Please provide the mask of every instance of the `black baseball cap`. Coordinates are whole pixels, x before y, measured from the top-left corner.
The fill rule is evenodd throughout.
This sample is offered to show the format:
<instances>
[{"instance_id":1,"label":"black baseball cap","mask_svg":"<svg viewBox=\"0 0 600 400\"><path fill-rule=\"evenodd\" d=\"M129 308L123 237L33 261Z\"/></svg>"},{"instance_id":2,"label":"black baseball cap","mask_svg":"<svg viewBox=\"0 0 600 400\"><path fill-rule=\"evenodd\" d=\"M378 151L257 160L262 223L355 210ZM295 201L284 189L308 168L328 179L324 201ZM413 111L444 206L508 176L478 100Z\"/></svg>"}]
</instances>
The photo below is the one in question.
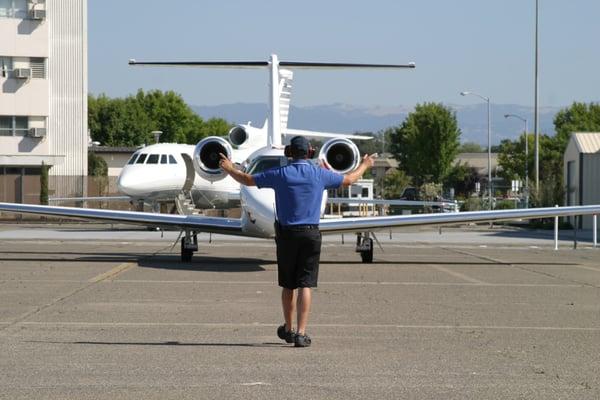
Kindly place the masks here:
<instances>
[{"instance_id":1,"label":"black baseball cap","mask_svg":"<svg viewBox=\"0 0 600 400\"><path fill-rule=\"evenodd\" d=\"M309 142L305 137L301 136L297 136L293 138L292 138L290 142L290 146L293 154L302 155L307 155L309 151L310 144Z\"/></svg>"}]
</instances>

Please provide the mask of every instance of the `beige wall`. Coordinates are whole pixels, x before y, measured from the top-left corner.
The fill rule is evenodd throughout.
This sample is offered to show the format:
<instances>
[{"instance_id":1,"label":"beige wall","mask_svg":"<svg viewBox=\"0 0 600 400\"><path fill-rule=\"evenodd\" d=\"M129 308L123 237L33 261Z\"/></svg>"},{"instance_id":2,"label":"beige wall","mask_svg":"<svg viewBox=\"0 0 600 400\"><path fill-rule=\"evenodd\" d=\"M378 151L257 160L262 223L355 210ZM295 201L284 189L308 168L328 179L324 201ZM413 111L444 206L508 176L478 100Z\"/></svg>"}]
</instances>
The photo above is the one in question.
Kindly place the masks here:
<instances>
[{"instance_id":1,"label":"beige wall","mask_svg":"<svg viewBox=\"0 0 600 400\"><path fill-rule=\"evenodd\" d=\"M2 18L0 25L0 54L4 56L19 57L48 57L48 24L46 20L38 21L15 18ZM53 0L46 2L50 4Z\"/></svg>"},{"instance_id":2,"label":"beige wall","mask_svg":"<svg viewBox=\"0 0 600 400\"><path fill-rule=\"evenodd\" d=\"M108 166L108 176L113 176L115 177L119 175L123 167L129 159L133 153L95 153L99 156L103 158L106 162Z\"/></svg>"}]
</instances>

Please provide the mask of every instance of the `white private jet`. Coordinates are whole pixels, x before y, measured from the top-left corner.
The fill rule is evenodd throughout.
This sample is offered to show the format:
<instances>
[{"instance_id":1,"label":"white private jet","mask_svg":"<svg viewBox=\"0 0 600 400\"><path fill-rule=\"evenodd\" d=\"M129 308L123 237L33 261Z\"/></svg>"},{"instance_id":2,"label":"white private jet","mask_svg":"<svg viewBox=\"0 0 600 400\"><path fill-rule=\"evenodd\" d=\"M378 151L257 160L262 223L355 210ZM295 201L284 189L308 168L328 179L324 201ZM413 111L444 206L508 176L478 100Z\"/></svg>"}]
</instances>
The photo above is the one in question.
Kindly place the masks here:
<instances>
[{"instance_id":1,"label":"white private jet","mask_svg":"<svg viewBox=\"0 0 600 400\"><path fill-rule=\"evenodd\" d=\"M136 202L142 201L152 206L153 211L158 211L160 202L175 202L180 213L185 215L186 209L177 202L180 195L189 196L195 208L208 208L237 206L240 202L240 188L238 183L228 176L223 179L218 170L218 159L212 160L205 159L205 164L211 164L209 171L202 174L196 174L193 164L195 146L191 145L170 143L161 143L144 147L135 152L123 168L117 180L117 186L120 192L127 196L126 199ZM253 126L251 123L235 125L228 133L228 140L230 145L213 137L209 140L228 149L233 146L230 155L232 161L242 166L249 162L248 157L256 151L264 147L268 136L268 118L261 128ZM293 129L287 127L293 75L292 71L280 70L281 80L278 95L280 133L284 141L292 136L301 135L323 139L344 137L356 140L369 140L373 137L358 135L310 131ZM204 152L210 152L210 146L202 146Z\"/></svg>"},{"instance_id":2,"label":"white private jet","mask_svg":"<svg viewBox=\"0 0 600 400\"><path fill-rule=\"evenodd\" d=\"M175 215L140 212L74 208L5 203L0 203L0 211L74 217L179 229L186 234L181 238L181 259L185 262L191 261L193 252L198 250L197 234L203 232L266 238L274 238L274 192L270 189L259 189L255 187L241 187L240 192L242 215L239 219L200 216L196 215ZM363 262L372 262L374 231L396 227L431 225L450 225L464 223L525 219L547 218L557 216L591 215L600 213L600 205L451 213L350 218L320 219L320 229L323 234L350 232L357 233L356 251L360 253ZM414 64L400 65L293 62L279 61L276 55L272 55L268 61L231 62L138 62L131 60L132 65L264 68L270 71L269 98L270 113L267 129L267 145L251 153L243 167L247 172L252 173L287 163L282 142L282 128L279 98L286 85L286 77L291 74L290 69L307 68L335 69L340 68L415 68ZM193 154L193 167L198 175L213 182L222 179L226 176L218 166L219 152L231 157L232 151L231 145L221 137L209 137L202 140L195 146ZM357 168L360 156L356 145L348 139L334 136L327 141L319 153L319 158L326 167L342 174ZM311 132L295 131L290 133L311 136ZM326 195L321 206L324 212Z\"/></svg>"},{"instance_id":3,"label":"white private jet","mask_svg":"<svg viewBox=\"0 0 600 400\"><path fill-rule=\"evenodd\" d=\"M123 168L117 180L118 190L136 202L142 201L152 206L153 210L157 211L159 203L175 201L182 194L190 196L195 208L203 208L228 207L239 203L239 184L229 177L218 181L212 182L195 173L194 169L186 167L191 164L195 145L168 143L160 143L144 147L135 152ZM233 150L232 155L232 160L237 163L242 163L253 150Z\"/></svg>"}]
</instances>

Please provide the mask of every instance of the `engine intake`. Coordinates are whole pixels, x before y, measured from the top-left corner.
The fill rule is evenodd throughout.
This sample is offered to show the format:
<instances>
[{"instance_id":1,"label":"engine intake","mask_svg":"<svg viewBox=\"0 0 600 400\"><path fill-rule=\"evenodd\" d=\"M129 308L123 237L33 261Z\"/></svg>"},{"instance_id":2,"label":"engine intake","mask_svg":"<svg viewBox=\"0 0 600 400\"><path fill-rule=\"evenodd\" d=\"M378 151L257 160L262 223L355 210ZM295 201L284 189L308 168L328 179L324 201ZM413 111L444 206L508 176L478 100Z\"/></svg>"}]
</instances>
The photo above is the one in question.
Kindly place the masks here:
<instances>
[{"instance_id":1,"label":"engine intake","mask_svg":"<svg viewBox=\"0 0 600 400\"><path fill-rule=\"evenodd\" d=\"M328 168L338 173L344 174L356 169L360 161L360 154L358 148L351 140L344 138L336 138L326 141L319 153L319 159L323 161Z\"/></svg>"},{"instance_id":2,"label":"engine intake","mask_svg":"<svg viewBox=\"0 0 600 400\"><path fill-rule=\"evenodd\" d=\"M232 147L223 137L212 136L202 139L196 146L193 155L193 161L195 172L203 178L213 182L220 180L226 177L228 175L219 167L220 157L220 153L225 154L230 160L232 156Z\"/></svg>"},{"instance_id":3,"label":"engine intake","mask_svg":"<svg viewBox=\"0 0 600 400\"><path fill-rule=\"evenodd\" d=\"M248 133L246 131L243 126L237 125L232 128L229 132L229 140L233 145L238 146L242 145L243 144L248 141L249 137Z\"/></svg>"},{"instance_id":4,"label":"engine intake","mask_svg":"<svg viewBox=\"0 0 600 400\"><path fill-rule=\"evenodd\" d=\"M260 144L264 144L266 136L266 127L260 128L254 127L248 124L243 125L237 125L232 128L229 132L229 142L239 148L249 148Z\"/></svg>"}]
</instances>

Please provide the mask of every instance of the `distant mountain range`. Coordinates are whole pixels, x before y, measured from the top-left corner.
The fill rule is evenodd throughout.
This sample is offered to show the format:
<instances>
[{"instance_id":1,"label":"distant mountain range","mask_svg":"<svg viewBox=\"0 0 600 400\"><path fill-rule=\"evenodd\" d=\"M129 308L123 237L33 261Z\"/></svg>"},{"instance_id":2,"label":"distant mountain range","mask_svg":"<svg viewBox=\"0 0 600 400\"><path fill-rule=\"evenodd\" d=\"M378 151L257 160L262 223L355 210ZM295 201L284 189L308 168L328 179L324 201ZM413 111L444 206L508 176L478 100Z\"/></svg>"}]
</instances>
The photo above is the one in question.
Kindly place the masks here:
<instances>
[{"instance_id":1,"label":"distant mountain range","mask_svg":"<svg viewBox=\"0 0 600 400\"><path fill-rule=\"evenodd\" d=\"M288 126L291 128L343 133L366 132L377 132L386 128L399 125L413 109L401 106L395 107L362 107L336 103L336 104L302 107L291 106ZM491 122L492 144L497 144L503 139L513 140L523 132L524 122L514 118L505 118L504 114L515 114L527 119L529 131L533 133L533 107L508 104L491 104ZM235 103L212 106L192 106L192 109L204 118L219 117L234 123L246 123L250 121L256 126L262 126L268 111L265 103ZM449 105L456 113L459 126L462 132L461 142L473 142L487 146L487 104L475 105ZM542 107L540 111L540 132L554 135L553 118L562 107Z\"/></svg>"}]
</instances>

